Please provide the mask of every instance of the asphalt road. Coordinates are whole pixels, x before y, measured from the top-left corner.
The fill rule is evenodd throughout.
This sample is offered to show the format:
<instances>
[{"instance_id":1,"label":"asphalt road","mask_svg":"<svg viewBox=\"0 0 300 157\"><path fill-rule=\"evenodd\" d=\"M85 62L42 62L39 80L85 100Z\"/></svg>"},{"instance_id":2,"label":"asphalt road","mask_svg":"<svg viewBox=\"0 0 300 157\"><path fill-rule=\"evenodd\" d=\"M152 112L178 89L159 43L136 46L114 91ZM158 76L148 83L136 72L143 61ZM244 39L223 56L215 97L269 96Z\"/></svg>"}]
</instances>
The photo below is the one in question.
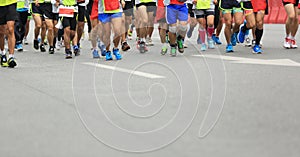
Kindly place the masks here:
<instances>
[{"instance_id":1,"label":"asphalt road","mask_svg":"<svg viewBox=\"0 0 300 157\"><path fill-rule=\"evenodd\" d=\"M286 50L282 48L284 36L284 25L266 25L263 40L263 54L255 55L251 53L251 49L241 45L235 46L235 53L225 54L225 44L219 46L215 49L203 52L199 51L200 46L196 44L196 35L185 42L190 47L185 49L185 53L174 57L160 55L160 44L156 29L153 39L155 46L151 47L149 52L141 55L135 48L134 41L128 41L133 49L124 53L121 61L105 61L103 57L99 59L93 59L90 50L90 44L88 40L82 41L81 55L70 60L65 60L63 50L58 51L52 55L32 50L32 43L24 47L25 52L16 52L18 65L15 69L0 68L0 157L7 157L119 157L220 157L281 157L285 156L296 157L300 156L300 106L300 54L299 49L293 50ZM300 41L299 35L296 41Z\"/></svg>"}]
</instances>

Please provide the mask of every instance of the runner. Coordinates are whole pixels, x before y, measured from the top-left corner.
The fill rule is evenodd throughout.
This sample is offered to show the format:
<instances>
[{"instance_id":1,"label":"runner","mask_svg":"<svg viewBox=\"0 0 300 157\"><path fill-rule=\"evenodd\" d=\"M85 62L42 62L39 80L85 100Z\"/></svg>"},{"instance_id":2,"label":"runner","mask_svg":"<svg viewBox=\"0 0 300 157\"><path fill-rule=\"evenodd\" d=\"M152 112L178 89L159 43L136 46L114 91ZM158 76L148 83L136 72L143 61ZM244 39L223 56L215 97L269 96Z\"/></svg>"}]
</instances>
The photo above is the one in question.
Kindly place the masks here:
<instances>
[{"instance_id":1,"label":"runner","mask_svg":"<svg viewBox=\"0 0 300 157\"><path fill-rule=\"evenodd\" d=\"M73 47L74 51L78 51L75 54L79 55L80 53L80 41L82 37L82 35L84 31L85 17L86 7L89 2L89 0L77 0L78 8L77 25L77 32L75 38L76 36L77 41L77 45L74 45Z\"/></svg>"},{"instance_id":2,"label":"runner","mask_svg":"<svg viewBox=\"0 0 300 157\"><path fill-rule=\"evenodd\" d=\"M42 27L42 22L45 21L46 29L48 30L47 39L49 43L50 47L49 48L49 54L54 54L54 50L53 39L54 38L53 33L54 26L53 25L53 17L51 0L35 0L35 6L33 3L32 7L32 11L34 16L34 19L36 24L34 40L34 48L37 49L38 49L38 38L37 40L40 31L41 25ZM41 52L45 52L46 51L44 45L44 39L46 35L46 30L42 30L41 37L41 41L40 48Z\"/></svg>"},{"instance_id":3,"label":"runner","mask_svg":"<svg viewBox=\"0 0 300 157\"><path fill-rule=\"evenodd\" d=\"M16 43L15 47L17 50L18 52L23 51L23 45L22 45L25 34L26 25L29 13L29 0L18 0L17 5L17 16L15 22L15 33Z\"/></svg>"},{"instance_id":4,"label":"runner","mask_svg":"<svg viewBox=\"0 0 300 157\"><path fill-rule=\"evenodd\" d=\"M120 0L100 0L99 3L98 14L99 12L98 18L103 28L103 41L106 46L106 60L113 60L110 49L111 37L111 31L115 32L114 33L113 42L114 45L113 50L113 55L114 53L116 59L119 60L123 58L119 52L119 48L118 48L120 41L122 25L122 7L119 1ZM122 4L126 5L125 4L125 2L122 0Z\"/></svg>"},{"instance_id":5,"label":"runner","mask_svg":"<svg viewBox=\"0 0 300 157\"><path fill-rule=\"evenodd\" d=\"M7 67L14 68L17 64L14 57L15 38L14 31L15 18L17 14L16 11L16 6L17 0L7 0L5 1L0 1L0 13L1 11L0 18L0 48L1 66L3 67ZM4 48L4 36L7 35L8 41L8 45L9 53L8 57L9 59L7 61L6 51Z\"/></svg>"},{"instance_id":6,"label":"runner","mask_svg":"<svg viewBox=\"0 0 300 157\"><path fill-rule=\"evenodd\" d=\"M215 4L213 3L218 3L214 0L197 0L195 1L196 5L195 13L198 23L199 21L199 34L201 42L201 51L206 51L207 49L207 47L205 43L206 35L207 33L208 37L208 47L209 49L213 49L215 48L214 43L213 39L212 41L212 37L214 30L214 17L215 11L214 13L215 8ZM207 27L207 32L206 30Z\"/></svg>"},{"instance_id":7,"label":"runner","mask_svg":"<svg viewBox=\"0 0 300 157\"><path fill-rule=\"evenodd\" d=\"M58 24L59 18L58 10L59 2L58 2L55 0L51 0L52 5L53 21L54 30L53 31L53 43L54 47L56 50L60 50L61 45L60 44L57 39L58 37L58 30L60 29L55 26Z\"/></svg>"},{"instance_id":8,"label":"runner","mask_svg":"<svg viewBox=\"0 0 300 157\"><path fill-rule=\"evenodd\" d=\"M29 44L27 39L28 33L29 35L30 25L30 21L32 18L32 16L30 12L26 23L25 29L25 33L24 38L23 40L25 45L28 45ZM29 8L31 11L31 2L29 5L30 8Z\"/></svg>"},{"instance_id":9,"label":"runner","mask_svg":"<svg viewBox=\"0 0 300 157\"><path fill-rule=\"evenodd\" d=\"M72 54L70 42L73 41L71 42L75 45L77 45L77 41L74 39L76 31L76 27L77 23L76 19L78 7L77 9L77 1L75 0L62 0L59 9L59 16L60 16L62 20L62 24L64 31L64 40L66 59L70 59L72 58ZM76 53L79 51L74 50L74 51L75 56L79 55ZM59 0L56 1L59 2Z\"/></svg>"},{"instance_id":10,"label":"runner","mask_svg":"<svg viewBox=\"0 0 300 157\"><path fill-rule=\"evenodd\" d=\"M99 23L98 16L98 7L99 3L98 0L94 0L93 3L92 7L91 12L90 18L92 27L91 33L91 37L92 51L93 58L100 58L99 53L97 49L97 39L99 34L99 42L98 47L99 47L101 51L101 55L104 56L106 55L105 46L102 42L101 40L103 40L103 33L99 31L101 31L101 24Z\"/></svg>"},{"instance_id":11,"label":"runner","mask_svg":"<svg viewBox=\"0 0 300 157\"><path fill-rule=\"evenodd\" d=\"M220 0L217 0L217 3L215 5L215 13L214 24L215 32L212 36L213 41L214 39L215 44L219 45L223 44L222 43L219 38L219 36L223 27L223 23L222 12L220 12L219 3Z\"/></svg>"},{"instance_id":12,"label":"runner","mask_svg":"<svg viewBox=\"0 0 300 157\"><path fill-rule=\"evenodd\" d=\"M256 23L255 35L255 46L253 48L253 53L261 53L261 40L263 35L264 15L267 15L268 13L268 0L252 0L253 9L255 14Z\"/></svg>"},{"instance_id":13,"label":"runner","mask_svg":"<svg viewBox=\"0 0 300 157\"><path fill-rule=\"evenodd\" d=\"M188 22L189 20L189 28L187 32L187 37L190 38L191 38L195 27L196 27L198 23L194 12L195 9L194 0L187 0L187 3L186 1L188 8L189 18Z\"/></svg>"},{"instance_id":14,"label":"runner","mask_svg":"<svg viewBox=\"0 0 300 157\"><path fill-rule=\"evenodd\" d=\"M286 11L288 17L287 18L285 26L286 31L286 35L283 47L287 49L293 48L292 49L298 48L297 47L295 39L295 36L298 30L299 23L298 16L298 5L299 1L297 0L283 0L283 4Z\"/></svg>"},{"instance_id":15,"label":"runner","mask_svg":"<svg viewBox=\"0 0 300 157\"><path fill-rule=\"evenodd\" d=\"M153 32L152 21L154 21L154 12L156 7L156 3L155 0L137 0L135 1L136 7L136 15L138 15L139 16L135 16L137 24L136 27L137 34L139 38L137 43L138 45L137 46L141 53L148 51L148 49L146 46L146 38L147 38L147 45L152 46L153 44L149 34L153 34L150 32ZM148 39L147 36L148 36L149 36Z\"/></svg>"},{"instance_id":16,"label":"runner","mask_svg":"<svg viewBox=\"0 0 300 157\"><path fill-rule=\"evenodd\" d=\"M158 4L157 8L156 17L155 21L159 23L158 30L159 30L160 40L163 45L162 46L161 50L161 54L164 55L167 53L168 47L168 41L166 40L167 36L166 38L168 26L166 22L165 13L166 15L165 8L163 1L165 0L158 0Z\"/></svg>"},{"instance_id":17,"label":"runner","mask_svg":"<svg viewBox=\"0 0 300 157\"><path fill-rule=\"evenodd\" d=\"M239 31L239 28L240 26L243 22L243 11L239 2L240 1L234 0L220 0L220 4L219 5L223 15L223 17L225 21L225 27L224 32L226 39L227 44L226 48L226 52L229 53L229 52L233 52L233 46L235 46L237 42L236 38ZM235 21L233 28L232 27L232 23L234 17L234 23Z\"/></svg>"},{"instance_id":18,"label":"runner","mask_svg":"<svg viewBox=\"0 0 300 157\"><path fill-rule=\"evenodd\" d=\"M125 27L122 27L122 36L121 43L123 52L124 51L126 51L130 49L130 46L128 44L126 39L127 39L129 26L132 22L132 18L134 9L133 10L134 4L134 0L125 0L125 6L123 8L123 24L121 24Z\"/></svg>"}]
</instances>

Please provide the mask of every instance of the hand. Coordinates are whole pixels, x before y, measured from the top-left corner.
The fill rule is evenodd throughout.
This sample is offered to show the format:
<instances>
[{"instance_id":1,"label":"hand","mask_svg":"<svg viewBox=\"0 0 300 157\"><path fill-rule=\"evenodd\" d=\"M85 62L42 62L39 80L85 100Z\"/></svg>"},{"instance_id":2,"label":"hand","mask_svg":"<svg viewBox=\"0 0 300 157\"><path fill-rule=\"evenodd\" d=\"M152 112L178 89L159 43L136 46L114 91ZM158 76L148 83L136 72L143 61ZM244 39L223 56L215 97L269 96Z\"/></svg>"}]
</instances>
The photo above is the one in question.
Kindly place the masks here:
<instances>
[{"instance_id":1,"label":"hand","mask_svg":"<svg viewBox=\"0 0 300 157\"><path fill-rule=\"evenodd\" d=\"M197 4L197 0L193 0L193 4Z\"/></svg>"}]
</instances>

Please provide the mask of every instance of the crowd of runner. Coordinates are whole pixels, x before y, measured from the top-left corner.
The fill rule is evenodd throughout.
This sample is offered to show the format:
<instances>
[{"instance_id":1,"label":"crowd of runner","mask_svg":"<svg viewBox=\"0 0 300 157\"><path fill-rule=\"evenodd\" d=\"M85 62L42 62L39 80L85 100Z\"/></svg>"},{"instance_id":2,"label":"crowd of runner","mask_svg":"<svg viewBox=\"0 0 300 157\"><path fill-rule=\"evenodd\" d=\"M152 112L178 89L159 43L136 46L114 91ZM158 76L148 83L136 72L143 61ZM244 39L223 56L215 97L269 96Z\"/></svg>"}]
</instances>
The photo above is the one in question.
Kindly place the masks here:
<instances>
[{"instance_id":1,"label":"crowd of runner","mask_svg":"<svg viewBox=\"0 0 300 157\"><path fill-rule=\"evenodd\" d=\"M197 36L197 42L200 46L200 50L214 49L216 45L222 44L219 37L224 24L224 31L226 46L225 52L229 53L234 51L234 47L238 43L245 43L246 46L252 46L253 53L257 54L262 53L261 46L261 41L264 30L264 17L268 12L268 0L0 0L0 48L1 66L14 68L17 64L14 55L14 51L23 51L23 44L28 45L27 36L30 30L29 25L31 17L34 21L33 38L33 48L45 53L47 44L49 54L53 54L64 47L65 55L66 60L72 58L72 55L80 56L80 42L84 31L85 23L87 23L89 37L92 47L92 54L93 58L100 58L102 55L107 60L121 60L122 56L119 50L127 51L131 48L127 41L132 39L132 32L136 30L136 47L142 54L150 50L150 46L154 45L152 41L152 36L154 29L154 24L158 22L158 28L161 44L161 55L169 54L176 57L177 51L182 54L187 47L184 43L185 38L191 38L193 34ZM285 9L287 14L287 18L285 30L286 36L283 43L283 47L287 49L297 48L295 38L298 28L298 0L282 0ZM250 30L252 30L252 41L250 38ZM5 42L7 42L7 47L5 50ZM195 27L199 30L194 31Z\"/></svg>"}]
</instances>

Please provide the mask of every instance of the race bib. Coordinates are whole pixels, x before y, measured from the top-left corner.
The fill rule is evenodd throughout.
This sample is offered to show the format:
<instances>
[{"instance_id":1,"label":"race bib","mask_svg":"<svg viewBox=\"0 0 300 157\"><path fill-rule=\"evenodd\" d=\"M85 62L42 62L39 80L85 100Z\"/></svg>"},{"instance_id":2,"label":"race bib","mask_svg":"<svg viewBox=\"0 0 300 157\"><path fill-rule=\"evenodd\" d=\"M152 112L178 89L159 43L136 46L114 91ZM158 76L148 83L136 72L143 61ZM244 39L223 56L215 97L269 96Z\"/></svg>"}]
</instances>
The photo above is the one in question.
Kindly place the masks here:
<instances>
[{"instance_id":1,"label":"race bib","mask_svg":"<svg viewBox=\"0 0 300 157\"><path fill-rule=\"evenodd\" d=\"M76 12L75 7L73 6L64 6L60 5L58 9L59 9L59 17L69 17L73 18L74 16L74 12Z\"/></svg>"}]
</instances>

